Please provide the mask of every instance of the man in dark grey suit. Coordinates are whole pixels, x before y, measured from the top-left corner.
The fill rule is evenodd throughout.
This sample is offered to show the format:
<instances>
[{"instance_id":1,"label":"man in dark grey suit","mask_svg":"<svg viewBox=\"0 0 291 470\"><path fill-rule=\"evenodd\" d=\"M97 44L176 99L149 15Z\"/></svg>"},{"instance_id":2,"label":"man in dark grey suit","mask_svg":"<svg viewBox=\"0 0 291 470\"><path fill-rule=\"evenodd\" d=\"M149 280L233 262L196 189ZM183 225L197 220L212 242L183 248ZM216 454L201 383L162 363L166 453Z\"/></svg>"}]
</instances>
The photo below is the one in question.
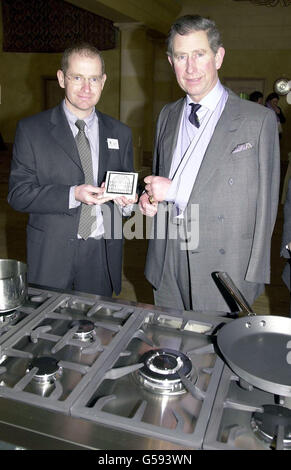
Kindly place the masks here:
<instances>
[{"instance_id":1,"label":"man in dark grey suit","mask_svg":"<svg viewBox=\"0 0 291 470\"><path fill-rule=\"evenodd\" d=\"M290 274L291 266L291 207L291 179L289 179L288 187L284 207L284 219L282 240L281 255L288 260L284 268L282 277L290 292L291 290L291 272ZM290 316L291 314L291 296L290 298Z\"/></svg>"},{"instance_id":2,"label":"man in dark grey suit","mask_svg":"<svg viewBox=\"0 0 291 470\"><path fill-rule=\"evenodd\" d=\"M270 110L249 101L243 100L221 85L217 74L223 62L225 51L222 45L219 32L214 22L196 15L188 15L178 19L173 25L168 36L168 59L174 71L179 85L186 93L186 97L162 108L157 124L153 168L153 174L145 178L145 192L140 199L140 209L146 215L155 216L152 236L149 243L145 274L154 289L156 305L189 310L215 310L224 311L237 310L216 280L214 272L226 270L251 304L263 290L264 284L270 282L270 250L271 238L277 212L279 183L279 141L275 116Z\"/></svg>"},{"instance_id":3,"label":"man in dark grey suit","mask_svg":"<svg viewBox=\"0 0 291 470\"><path fill-rule=\"evenodd\" d=\"M87 44L82 44L68 49L63 54L61 70L57 72L59 84L65 90L65 99L59 106L20 121L16 131L10 177L8 201L15 210L30 213L27 228L27 248L28 282L54 288L71 289L108 296L112 295L113 290L118 294L121 288L122 247L121 212L133 202L124 197L116 198L117 205L103 196L106 170L125 171L133 171L133 157L131 132L128 127L115 119L96 110L95 106L99 101L106 79L103 60L97 48ZM89 233L81 236L80 213L89 206ZM90 170L90 178L85 177L84 163L80 158L84 153Z\"/></svg>"}]
</instances>

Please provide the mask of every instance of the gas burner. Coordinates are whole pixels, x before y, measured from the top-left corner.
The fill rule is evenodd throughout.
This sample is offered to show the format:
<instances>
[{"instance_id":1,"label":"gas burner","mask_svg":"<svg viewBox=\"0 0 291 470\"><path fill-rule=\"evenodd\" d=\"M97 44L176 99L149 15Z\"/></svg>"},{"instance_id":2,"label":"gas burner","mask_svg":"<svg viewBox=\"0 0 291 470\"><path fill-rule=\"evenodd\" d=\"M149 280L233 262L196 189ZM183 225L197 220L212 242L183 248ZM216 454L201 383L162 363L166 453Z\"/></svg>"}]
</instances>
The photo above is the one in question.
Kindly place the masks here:
<instances>
[{"instance_id":1,"label":"gas burner","mask_svg":"<svg viewBox=\"0 0 291 470\"><path fill-rule=\"evenodd\" d=\"M252 415L251 422L251 427L256 436L261 440L271 445L278 436L278 427L282 425L283 432L282 439L283 437L282 445L285 447L290 447L291 443L291 410L282 406L276 405L263 405L263 413L256 412Z\"/></svg>"},{"instance_id":2,"label":"gas burner","mask_svg":"<svg viewBox=\"0 0 291 470\"><path fill-rule=\"evenodd\" d=\"M139 360L144 363L144 366L135 373L138 380L145 388L154 393L166 395L177 395L187 392L180 377L180 374L189 378L192 370L192 364L190 359L184 354L178 351L167 349L148 350Z\"/></svg>"},{"instance_id":3,"label":"gas burner","mask_svg":"<svg viewBox=\"0 0 291 470\"><path fill-rule=\"evenodd\" d=\"M58 361L52 357L45 356L34 358L32 362L31 362L27 371L28 372L34 368L38 369L34 375L33 380L41 384L50 384L54 382L61 376L62 372L62 368L58 366Z\"/></svg>"},{"instance_id":4,"label":"gas burner","mask_svg":"<svg viewBox=\"0 0 291 470\"><path fill-rule=\"evenodd\" d=\"M77 320L72 322L70 326L73 327L78 326L78 329L74 334L73 338L78 339L82 341L89 341L93 340L96 334L95 331L95 326L93 322L88 320Z\"/></svg>"},{"instance_id":5,"label":"gas burner","mask_svg":"<svg viewBox=\"0 0 291 470\"><path fill-rule=\"evenodd\" d=\"M7 324L11 323L17 319L20 315L20 312L16 310L15 310L2 314L0 312L0 324Z\"/></svg>"}]
</instances>

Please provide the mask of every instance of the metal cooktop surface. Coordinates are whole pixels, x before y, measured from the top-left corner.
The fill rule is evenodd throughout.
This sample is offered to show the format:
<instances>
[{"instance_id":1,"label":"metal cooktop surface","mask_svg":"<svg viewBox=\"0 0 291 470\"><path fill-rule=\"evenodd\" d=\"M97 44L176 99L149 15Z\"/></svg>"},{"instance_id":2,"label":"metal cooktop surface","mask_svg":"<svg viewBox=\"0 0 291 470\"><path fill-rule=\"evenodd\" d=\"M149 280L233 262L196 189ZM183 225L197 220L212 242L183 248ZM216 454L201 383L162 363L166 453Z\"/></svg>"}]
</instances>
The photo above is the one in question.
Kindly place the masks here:
<instances>
[{"instance_id":1,"label":"metal cooktop surface","mask_svg":"<svg viewBox=\"0 0 291 470\"><path fill-rule=\"evenodd\" d=\"M69 294L30 286L26 303L15 311L0 317L0 441L9 448L40 449L168 450L221 449L291 449L291 400L255 388L235 376L218 355L215 343L215 333L223 324L234 320L222 316L221 312L183 312L74 292Z\"/></svg>"},{"instance_id":2,"label":"metal cooktop surface","mask_svg":"<svg viewBox=\"0 0 291 470\"><path fill-rule=\"evenodd\" d=\"M64 293L30 287L27 304L15 311L19 317L0 323L0 439L28 448L149 449L200 449L202 445L220 377L223 369L223 363L213 351L206 351L211 343L211 333L222 320L219 316L197 313L175 312L146 305L123 302L80 293Z\"/></svg>"}]
</instances>

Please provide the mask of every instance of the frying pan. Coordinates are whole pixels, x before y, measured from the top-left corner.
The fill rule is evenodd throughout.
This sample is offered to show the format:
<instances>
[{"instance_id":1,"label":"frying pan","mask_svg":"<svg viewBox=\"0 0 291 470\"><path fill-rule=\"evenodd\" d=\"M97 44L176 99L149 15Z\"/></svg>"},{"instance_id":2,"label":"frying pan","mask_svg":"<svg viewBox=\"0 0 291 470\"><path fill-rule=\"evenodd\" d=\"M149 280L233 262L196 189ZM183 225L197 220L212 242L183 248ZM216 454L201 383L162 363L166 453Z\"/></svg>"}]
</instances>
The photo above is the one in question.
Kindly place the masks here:
<instances>
[{"instance_id":1,"label":"frying pan","mask_svg":"<svg viewBox=\"0 0 291 470\"><path fill-rule=\"evenodd\" d=\"M222 283L232 297L242 308L248 312L248 315L234 320L221 328L217 334L217 345L225 361L237 376L245 380L250 384L263 390L278 395L291 397L291 319L286 317L267 315L256 315L242 294L227 273L223 272L218 272L214 274Z\"/></svg>"}]
</instances>

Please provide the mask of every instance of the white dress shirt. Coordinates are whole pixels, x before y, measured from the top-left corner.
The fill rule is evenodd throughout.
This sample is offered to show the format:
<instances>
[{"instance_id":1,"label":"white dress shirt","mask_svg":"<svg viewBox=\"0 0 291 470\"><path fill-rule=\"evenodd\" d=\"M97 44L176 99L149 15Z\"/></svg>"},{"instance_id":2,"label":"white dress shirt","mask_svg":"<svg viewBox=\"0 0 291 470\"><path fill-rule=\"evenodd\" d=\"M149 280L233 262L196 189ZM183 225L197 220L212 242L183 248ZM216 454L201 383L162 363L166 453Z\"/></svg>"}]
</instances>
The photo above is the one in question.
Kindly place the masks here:
<instances>
[{"instance_id":1,"label":"white dress shirt","mask_svg":"<svg viewBox=\"0 0 291 470\"><path fill-rule=\"evenodd\" d=\"M85 133L90 145L91 152L92 158L92 162L94 185L97 186L98 176L99 152L99 133L98 118L94 108L89 116L88 116L82 120L86 123L85 129ZM97 225L95 230L91 233L90 238L98 238L102 236L104 232L103 218L100 205L95 205ZM72 113L67 107L64 100L63 103L63 108L66 116L74 137L75 138L79 131L75 123L79 118ZM75 187L77 186L72 186L70 190L69 208L73 208L78 207L81 203L80 201L76 201L75 196ZM77 238L80 238L79 234Z\"/></svg>"},{"instance_id":2,"label":"white dress shirt","mask_svg":"<svg viewBox=\"0 0 291 470\"><path fill-rule=\"evenodd\" d=\"M172 181L166 196L166 201L174 203L179 217L183 217L183 213L186 207L207 148L219 119L223 111L228 97L228 93L218 80L215 86L199 103L202 107L196 112L200 123L200 128L195 127L189 120L189 115L191 111L191 107L189 104L193 102L189 96L186 96L184 108L180 125L176 148L174 153L171 167L169 177Z\"/></svg>"}]
</instances>

